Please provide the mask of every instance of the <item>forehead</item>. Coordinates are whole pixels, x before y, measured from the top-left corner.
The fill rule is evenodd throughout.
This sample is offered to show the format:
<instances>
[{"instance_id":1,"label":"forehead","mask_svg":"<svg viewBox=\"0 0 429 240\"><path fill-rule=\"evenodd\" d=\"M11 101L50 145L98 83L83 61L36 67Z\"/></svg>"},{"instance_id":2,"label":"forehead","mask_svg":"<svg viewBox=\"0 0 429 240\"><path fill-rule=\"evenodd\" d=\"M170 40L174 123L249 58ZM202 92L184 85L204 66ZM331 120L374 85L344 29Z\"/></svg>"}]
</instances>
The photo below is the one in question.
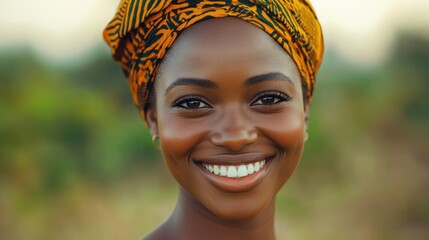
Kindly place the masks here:
<instances>
[{"instance_id":1,"label":"forehead","mask_svg":"<svg viewBox=\"0 0 429 240\"><path fill-rule=\"evenodd\" d=\"M227 17L229 18L217 18L208 20L195 24L184 31L178 38L169 51L167 56L161 65L161 81L160 85L166 85L175 79L181 77L196 77L208 79L212 79L223 74L232 77L236 76L244 79L250 77L268 72L281 72L297 83L300 83L300 76L296 66L292 59L274 39L264 31L249 23L237 18Z\"/></svg>"}]
</instances>

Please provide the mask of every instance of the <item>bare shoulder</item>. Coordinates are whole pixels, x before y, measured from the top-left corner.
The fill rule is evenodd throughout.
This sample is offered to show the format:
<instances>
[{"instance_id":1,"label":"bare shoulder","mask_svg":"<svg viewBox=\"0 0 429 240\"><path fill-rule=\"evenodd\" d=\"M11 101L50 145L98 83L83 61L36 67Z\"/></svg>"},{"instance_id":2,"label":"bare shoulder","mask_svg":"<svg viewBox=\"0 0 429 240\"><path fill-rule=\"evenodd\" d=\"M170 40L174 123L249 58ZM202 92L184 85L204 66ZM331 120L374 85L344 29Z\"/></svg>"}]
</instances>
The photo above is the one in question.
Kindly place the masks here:
<instances>
[{"instance_id":1,"label":"bare shoulder","mask_svg":"<svg viewBox=\"0 0 429 240\"><path fill-rule=\"evenodd\" d=\"M143 237L141 240L168 240L168 237L164 234L158 231L154 231L150 233Z\"/></svg>"},{"instance_id":2,"label":"bare shoulder","mask_svg":"<svg viewBox=\"0 0 429 240\"><path fill-rule=\"evenodd\" d=\"M171 239L170 236L170 231L164 226L166 225L162 225L157 228L140 239L143 240L167 240Z\"/></svg>"}]
</instances>

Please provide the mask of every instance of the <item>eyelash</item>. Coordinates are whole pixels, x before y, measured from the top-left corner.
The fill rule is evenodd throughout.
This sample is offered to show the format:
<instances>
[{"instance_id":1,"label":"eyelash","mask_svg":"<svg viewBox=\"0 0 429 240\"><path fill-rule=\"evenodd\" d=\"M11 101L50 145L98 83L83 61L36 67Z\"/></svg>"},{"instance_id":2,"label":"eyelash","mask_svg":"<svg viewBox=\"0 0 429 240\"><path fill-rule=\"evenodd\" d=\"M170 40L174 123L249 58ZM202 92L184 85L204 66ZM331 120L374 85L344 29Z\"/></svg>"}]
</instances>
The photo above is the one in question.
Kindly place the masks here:
<instances>
[{"instance_id":1,"label":"eyelash","mask_svg":"<svg viewBox=\"0 0 429 240\"><path fill-rule=\"evenodd\" d=\"M176 100L173 104L173 107L177 107L182 108L188 110L195 110L205 108L211 108L211 106L207 103L203 97L199 96L186 96ZM203 107L199 107L193 108L195 107L184 106L184 104L190 103L193 102L197 102L201 105L202 104L207 105Z\"/></svg>"},{"instance_id":2,"label":"eyelash","mask_svg":"<svg viewBox=\"0 0 429 240\"><path fill-rule=\"evenodd\" d=\"M283 93L275 91L267 91L269 92L264 92L259 94L256 96L254 101L252 101L251 106L259 106L257 105L265 106L269 106L274 105L291 100L291 98L287 95ZM271 97L278 100L273 103L269 104L263 104L262 102L259 104L256 103L263 100L261 99L267 97Z\"/></svg>"},{"instance_id":3,"label":"eyelash","mask_svg":"<svg viewBox=\"0 0 429 240\"><path fill-rule=\"evenodd\" d=\"M256 100L252 101L251 106L259 106L257 105L266 106L270 106L278 104L282 102L289 101L290 97L287 95L283 93L275 91L267 91L269 92L265 92L258 94L254 99ZM182 109L190 110L194 110L212 108L206 101L203 97L199 96L186 96L176 100L173 104L173 107L184 108ZM259 103L257 102L262 101L262 98L268 98L266 97L270 97L278 100L273 103L269 104ZM185 104L191 103L195 102L199 104L199 105L200 106L196 107L185 106ZM202 107L201 108L201 104L206 105Z\"/></svg>"}]
</instances>

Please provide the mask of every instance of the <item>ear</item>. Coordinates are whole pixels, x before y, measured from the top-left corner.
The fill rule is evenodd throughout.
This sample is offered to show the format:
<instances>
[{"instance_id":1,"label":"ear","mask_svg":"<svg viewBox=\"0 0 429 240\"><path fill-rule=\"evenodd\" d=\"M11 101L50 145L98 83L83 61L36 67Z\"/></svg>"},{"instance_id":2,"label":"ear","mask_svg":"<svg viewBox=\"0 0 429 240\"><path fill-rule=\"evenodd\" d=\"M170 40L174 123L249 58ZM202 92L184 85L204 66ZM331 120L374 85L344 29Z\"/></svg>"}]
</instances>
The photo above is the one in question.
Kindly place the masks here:
<instances>
[{"instance_id":1,"label":"ear","mask_svg":"<svg viewBox=\"0 0 429 240\"><path fill-rule=\"evenodd\" d=\"M309 105L308 103L304 103L304 109L305 125L305 129L304 132L305 136L304 138L306 142L308 139L308 124L310 116Z\"/></svg>"},{"instance_id":2,"label":"ear","mask_svg":"<svg viewBox=\"0 0 429 240\"><path fill-rule=\"evenodd\" d=\"M141 111L141 114L145 121L148 128L149 128L151 135L159 134L158 133L158 124L156 108L154 107L148 107L145 112Z\"/></svg>"}]
</instances>

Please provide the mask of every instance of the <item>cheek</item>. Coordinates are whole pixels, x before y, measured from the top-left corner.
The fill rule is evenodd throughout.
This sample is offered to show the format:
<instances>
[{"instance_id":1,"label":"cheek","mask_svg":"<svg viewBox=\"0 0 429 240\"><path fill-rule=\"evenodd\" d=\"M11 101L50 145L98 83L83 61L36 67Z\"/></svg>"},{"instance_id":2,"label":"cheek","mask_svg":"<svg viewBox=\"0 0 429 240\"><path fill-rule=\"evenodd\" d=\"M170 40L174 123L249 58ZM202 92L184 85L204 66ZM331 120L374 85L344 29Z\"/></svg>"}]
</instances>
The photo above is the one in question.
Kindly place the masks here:
<instances>
[{"instance_id":1,"label":"cheek","mask_svg":"<svg viewBox=\"0 0 429 240\"><path fill-rule=\"evenodd\" d=\"M293 173L302 156L305 132L305 119L304 112L298 109L295 111L290 111L286 114L279 114L278 116L270 118L261 130L280 150L281 154L277 163L276 179L278 191Z\"/></svg>"},{"instance_id":2,"label":"cheek","mask_svg":"<svg viewBox=\"0 0 429 240\"><path fill-rule=\"evenodd\" d=\"M176 158L181 158L186 156L199 141L205 136L206 132L205 128L201 127L201 123L197 124L192 124L192 122L186 119L175 117L166 117L159 121L159 131L161 148L166 152Z\"/></svg>"},{"instance_id":3,"label":"cheek","mask_svg":"<svg viewBox=\"0 0 429 240\"><path fill-rule=\"evenodd\" d=\"M189 156L192 151L198 143L202 141L207 134L206 126L200 121L193 124L191 120L180 117L167 111L158 113L158 121L159 131L160 147L166 164L172 176L183 186L192 185L191 173L194 166Z\"/></svg>"},{"instance_id":4,"label":"cheek","mask_svg":"<svg viewBox=\"0 0 429 240\"><path fill-rule=\"evenodd\" d=\"M305 118L304 111L297 108L292 108L284 112L276 114L271 117L266 118L259 120L261 121L259 125L262 132L266 134L271 140L286 150L291 150L296 148L302 145L304 139L305 127Z\"/></svg>"}]
</instances>

